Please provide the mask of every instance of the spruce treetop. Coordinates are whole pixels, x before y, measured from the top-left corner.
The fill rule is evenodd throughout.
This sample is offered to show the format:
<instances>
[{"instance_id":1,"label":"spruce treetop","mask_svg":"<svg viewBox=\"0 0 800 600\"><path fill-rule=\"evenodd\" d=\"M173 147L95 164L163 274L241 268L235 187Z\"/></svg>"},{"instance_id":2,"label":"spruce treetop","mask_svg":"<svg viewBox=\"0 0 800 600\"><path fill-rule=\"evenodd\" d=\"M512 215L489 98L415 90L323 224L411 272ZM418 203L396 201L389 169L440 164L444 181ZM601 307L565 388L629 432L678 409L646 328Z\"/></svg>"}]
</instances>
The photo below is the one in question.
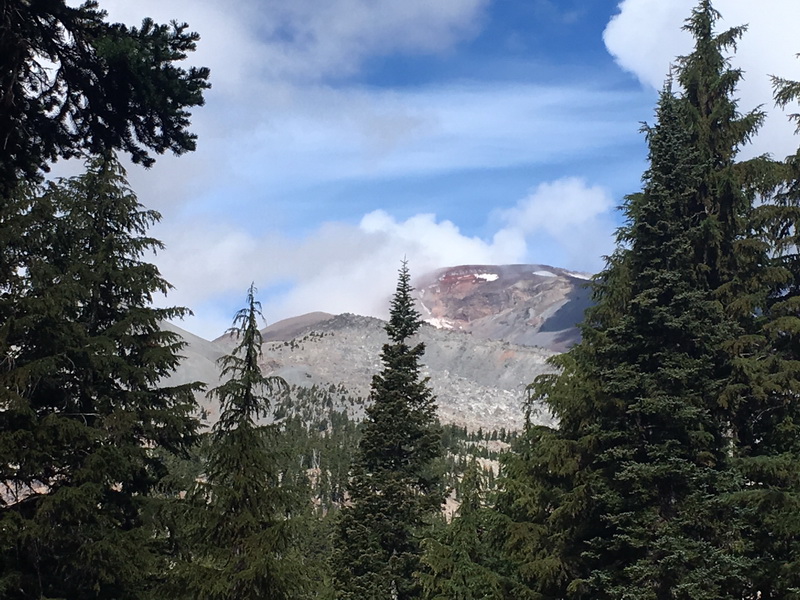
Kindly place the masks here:
<instances>
[{"instance_id":1,"label":"spruce treetop","mask_svg":"<svg viewBox=\"0 0 800 600\"><path fill-rule=\"evenodd\" d=\"M343 508L337 526L332 562L338 597L344 600L360 600L364 598L394 598L404 600L418 599L421 590L416 575L421 557L420 531L440 509L443 499L441 480L434 463L441 455L441 433L437 423L435 400L426 378L421 377L419 360L424 351L422 342L410 347L407 340L419 330L421 317L414 307L408 267L404 260L399 273L396 292L391 302L390 319L386 329L389 339L381 354L383 369L373 377L370 397L372 401L363 424L363 433L353 464L351 480L348 489L352 504Z\"/></svg>"},{"instance_id":2,"label":"spruce treetop","mask_svg":"<svg viewBox=\"0 0 800 600\"><path fill-rule=\"evenodd\" d=\"M296 539L295 525L289 515L305 504L289 488L281 473L279 442L280 434L275 424L261 425L258 419L268 416L272 397L286 389L286 382L280 377L262 375L259 363L261 352L261 337L258 326L262 317L255 286L251 284L247 292L245 307L238 311L228 332L239 340L237 346L220 360L224 382L208 394L220 402L220 417L212 429L203 480L196 482L188 497L191 510L184 555L173 570L167 591L169 597L206 600L284 600L297 597L306 581L293 545Z\"/></svg>"},{"instance_id":3,"label":"spruce treetop","mask_svg":"<svg viewBox=\"0 0 800 600\"><path fill-rule=\"evenodd\" d=\"M210 393L222 403L222 412L219 423L220 427L227 428L233 424L245 421L252 425L260 418L268 416L269 408L269 397L264 393L271 393L286 385L281 378L263 376L259 364L261 354L262 338L259 328L259 319L263 322L261 303L254 297L257 291L253 283L247 290L246 305L235 314L232 327L225 333L236 338L239 342L231 353L220 358L221 376L227 378L227 382Z\"/></svg>"},{"instance_id":4,"label":"spruce treetop","mask_svg":"<svg viewBox=\"0 0 800 600\"><path fill-rule=\"evenodd\" d=\"M413 289L410 282L410 275L407 261L403 260L400 270L395 294L390 305L390 318L385 328L392 342L397 343L403 343L417 332L422 323L421 316L415 307L412 295Z\"/></svg>"}]
</instances>

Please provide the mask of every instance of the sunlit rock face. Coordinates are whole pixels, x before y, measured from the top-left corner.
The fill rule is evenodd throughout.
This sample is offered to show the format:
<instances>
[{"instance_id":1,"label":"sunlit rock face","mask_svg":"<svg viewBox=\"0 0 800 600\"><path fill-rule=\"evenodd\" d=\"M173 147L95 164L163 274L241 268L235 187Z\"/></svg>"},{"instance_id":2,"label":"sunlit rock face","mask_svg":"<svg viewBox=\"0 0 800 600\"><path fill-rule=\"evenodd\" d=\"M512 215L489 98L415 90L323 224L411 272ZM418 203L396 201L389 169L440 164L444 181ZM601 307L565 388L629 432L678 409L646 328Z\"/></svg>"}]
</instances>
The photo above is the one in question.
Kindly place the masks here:
<instances>
[{"instance_id":1,"label":"sunlit rock face","mask_svg":"<svg viewBox=\"0 0 800 600\"><path fill-rule=\"evenodd\" d=\"M590 303L589 292L585 285L590 276L554 267L527 264L523 265L467 265L442 269L418 278L415 284L420 309L424 319L436 327L470 333L476 338L507 341L518 345L539 346L561 353L579 340L580 334L577 326Z\"/></svg>"}]
</instances>

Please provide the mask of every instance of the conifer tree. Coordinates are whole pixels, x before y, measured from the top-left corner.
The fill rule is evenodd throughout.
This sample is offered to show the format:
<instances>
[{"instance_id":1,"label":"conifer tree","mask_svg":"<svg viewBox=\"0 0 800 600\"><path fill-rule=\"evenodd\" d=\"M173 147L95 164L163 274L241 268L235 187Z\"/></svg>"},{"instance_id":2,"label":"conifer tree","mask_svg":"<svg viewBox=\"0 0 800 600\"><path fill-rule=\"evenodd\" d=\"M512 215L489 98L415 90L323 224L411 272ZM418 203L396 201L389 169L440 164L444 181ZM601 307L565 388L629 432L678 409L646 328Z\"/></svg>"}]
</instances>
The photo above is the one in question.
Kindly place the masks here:
<instances>
[{"instance_id":1,"label":"conifer tree","mask_svg":"<svg viewBox=\"0 0 800 600\"><path fill-rule=\"evenodd\" d=\"M403 262L386 329L390 342L384 345L381 357L384 369L372 378L371 399L348 489L350 504L343 507L335 534L332 563L337 597L343 600L365 600L393 598L403 600L420 597L421 589L415 575L419 567L421 535L426 522L441 509L443 495L434 463L441 454L441 435L436 416L436 404L426 378L421 378L419 360L425 350L422 343L413 344L413 338L421 325L420 316L414 306L408 266Z\"/></svg>"},{"instance_id":2,"label":"conifer tree","mask_svg":"<svg viewBox=\"0 0 800 600\"><path fill-rule=\"evenodd\" d=\"M258 326L261 310L252 284L247 293L246 306L237 313L230 332L239 342L232 352L219 360L225 382L208 393L221 404L220 418L213 426L203 476L190 494L185 555L172 574L170 596L203 600L280 600L297 597L303 586L303 573L293 549L292 514L302 511L302 501L293 495L281 481L276 426L259 424L259 420L270 416L271 397L287 387L281 377L262 375L260 363L262 339Z\"/></svg>"},{"instance_id":3,"label":"conifer tree","mask_svg":"<svg viewBox=\"0 0 800 600\"><path fill-rule=\"evenodd\" d=\"M702 1L685 25L695 38L695 51L680 61L676 75L683 91L679 97L666 90L659 101L656 126L648 131L650 161L643 192L627 198L624 209L628 224L619 233L619 248L593 283L596 306L588 312L581 343L557 361L563 373L538 379L531 392L558 418L558 429L528 426L523 445L510 461L501 506L510 519L508 551L535 598L741 599L755 593L749 578L754 559L748 551L747 508L734 499L744 483L736 456L743 421L762 382L750 354L762 347L757 324L772 274L759 269L767 262L766 246L752 232L752 177L765 163L736 164L736 151L754 133L763 116L757 111L739 116L732 95L741 73L730 68L723 52L734 44L743 28L714 33L718 15L709 1Z\"/></svg>"},{"instance_id":4,"label":"conifer tree","mask_svg":"<svg viewBox=\"0 0 800 600\"><path fill-rule=\"evenodd\" d=\"M4 107L0 117L0 197L6 196L20 180L35 178L50 160L122 150L132 155L133 161L150 166L154 161L148 150L160 154L168 150L178 154L195 149L195 136L189 133L189 108L203 104L203 92L208 86L208 68L181 68L179 64L195 47L199 35L187 31L186 24L159 25L146 18L139 28L106 22L106 14L94 0L73 7L63 0L23 2L4 0L0 4L0 106Z\"/></svg>"},{"instance_id":5,"label":"conifer tree","mask_svg":"<svg viewBox=\"0 0 800 600\"><path fill-rule=\"evenodd\" d=\"M430 600L503 600L503 583L494 566L495 558L487 538L491 525L491 515L485 501L483 474L477 461L473 458L464 473L460 488L460 505L451 522L436 536L425 538L425 548L419 578L424 589L423 598Z\"/></svg>"},{"instance_id":6,"label":"conifer tree","mask_svg":"<svg viewBox=\"0 0 800 600\"><path fill-rule=\"evenodd\" d=\"M154 162L151 152L181 154L195 149L196 136L189 132L190 108L204 104L203 93L208 87L208 68L183 68L179 65L196 46L199 36L183 24L162 25L145 18L140 28L106 22L107 14L92 0L73 6L63 0L37 1L1 0L0 9L0 161L0 300L16 295L27 268L23 256L45 250L33 247L30 225L43 215L32 203L37 194L29 186L40 183L50 164L58 159L106 155L119 150L129 153L134 162L150 166ZM0 308L0 353L10 343L4 339L3 327L11 317Z\"/></svg>"},{"instance_id":7,"label":"conifer tree","mask_svg":"<svg viewBox=\"0 0 800 600\"><path fill-rule=\"evenodd\" d=\"M723 151L709 155L719 164L728 166L716 180L712 193L720 199L715 207L724 226L735 233L724 236L732 241L728 255L729 269L716 294L735 323L737 332L724 347L730 366L730 375L718 402L721 410L729 415L730 452L746 486L731 499L736 507L748 511L744 533L750 566L745 594L754 598L788 598L800 595L800 546L797 542L800 526L796 511L800 504L800 405L797 401L800 377L797 342L800 323L797 313L800 265L796 255L797 191L797 154L781 164L759 158L735 164ZM706 106L705 131L716 132L708 137L727 141L735 149L749 137L763 117L757 112L727 121L719 116L734 114L735 108L729 101L725 111L711 109L708 92L692 103ZM690 55L681 66L684 88L694 89L689 82L703 79L709 74L704 62ZM797 82L775 79L777 104L784 105L797 97ZM732 95L734 84L730 78L719 78L718 88ZM710 26L695 18L695 29L710 30Z\"/></svg>"},{"instance_id":8,"label":"conifer tree","mask_svg":"<svg viewBox=\"0 0 800 600\"><path fill-rule=\"evenodd\" d=\"M800 598L800 433L800 404L797 400L800 389L800 316L800 257L798 253L798 226L800 219L800 151L777 164L775 188L754 211L756 225L771 250L771 258L764 266L774 272L766 305L755 320L758 326L753 337L760 343L744 366L759 376L758 388L739 404L735 429L737 436L736 453L743 476L749 484L736 498L751 513L748 522L749 552L754 564L751 573L753 595L764 599ZM783 106L798 99L799 83L774 77L776 103Z\"/></svg>"},{"instance_id":9,"label":"conifer tree","mask_svg":"<svg viewBox=\"0 0 800 600\"><path fill-rule=\"evenodd\" d=\"M89 161L86 174L17 195L20 216L32 215L24 239L18 241L21 270L12 293L0 296L3 318L0 369L0 565L0 596L11 599L68 598L146 598L161 567L160 530L152 519L159 502L152 494L167 472L164 461L153 449L177 452L195 440L194 395L197 385L162 387L159 382L177 367L182 342L173 334L160 330L161 320L182 317L188 310L180 308L152 309L152 295L169 289L156 268L141 258L161 244L145 234L160 215L143 209L127 185L122 168L110 157Z\"/></svg>"}]
</instances>

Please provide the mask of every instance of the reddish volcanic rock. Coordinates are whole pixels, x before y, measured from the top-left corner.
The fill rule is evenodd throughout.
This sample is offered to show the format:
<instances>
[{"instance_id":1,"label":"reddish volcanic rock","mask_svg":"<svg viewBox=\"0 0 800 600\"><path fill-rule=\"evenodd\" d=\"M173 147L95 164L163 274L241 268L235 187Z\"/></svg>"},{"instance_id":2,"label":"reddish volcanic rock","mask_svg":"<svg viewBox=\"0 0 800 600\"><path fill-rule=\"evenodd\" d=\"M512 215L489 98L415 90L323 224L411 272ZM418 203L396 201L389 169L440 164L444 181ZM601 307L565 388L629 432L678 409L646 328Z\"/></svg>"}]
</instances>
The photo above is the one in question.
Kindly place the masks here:
<instances>
[{"instance_id":1,"label":"reddish volcanic rock","mask_svg":"<svg viewBox=\"0 0 800 600\"><path fill-rule=\"evenodd\" d=\"M416 282L419 306L424 318L437 327L467 332L484 339L502 339L516 344L540 346L556 351L564 351L579 339L579 330L575 326L583 320L583 313L590 303L588 291L585 286L588 275L542 265L463 265L439 270L419 278Z\"/></svg>"}]
</instances>

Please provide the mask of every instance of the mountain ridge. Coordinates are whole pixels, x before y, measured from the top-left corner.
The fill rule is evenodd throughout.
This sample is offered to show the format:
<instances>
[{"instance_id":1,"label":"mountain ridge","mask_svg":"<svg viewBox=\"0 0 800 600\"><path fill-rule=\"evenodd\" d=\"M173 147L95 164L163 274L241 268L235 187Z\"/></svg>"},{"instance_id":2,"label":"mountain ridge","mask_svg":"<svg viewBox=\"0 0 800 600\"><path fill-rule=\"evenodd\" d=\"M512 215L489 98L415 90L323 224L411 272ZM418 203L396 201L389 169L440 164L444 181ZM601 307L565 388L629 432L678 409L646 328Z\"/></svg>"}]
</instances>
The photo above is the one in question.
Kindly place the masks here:
<instances>
[{"instance_id":1,"label":"mountain ridge","mask_svg":"<svg viewBox=\"0 0 800 600\"><path fill-rule=\"evenodd\" d=\"M524 407L527 386L538 375L554 371L547 360L579 339L579 331L575 326L588 302L583 284L587 276L544 265L465 265L429 272L416 280L418 305L426 322L416 337L427 346L422 359L424 371L437 397L441 422L458 424L474 431L479 428L517 430L524 424ZM263 329L262 368L265 374L282 376L292 386L346 388L359 402L336 402L328 408L343 411L357 419L363 416L373 375L380 371L380 351L386 341L385 322L377 318L346 313L335 315L316 311L279 321ZM167 383L203 380L211 387L219 383L219 371L213 361L232 349L234 340L227 333L209 342L169 324L168 328L182 335L187 344L183 353L187 357ZM213 422L217 408L201 397L201 403ZM540 414L537 421L550 423L547 414Z\"/></svg>"}]
</instances>

